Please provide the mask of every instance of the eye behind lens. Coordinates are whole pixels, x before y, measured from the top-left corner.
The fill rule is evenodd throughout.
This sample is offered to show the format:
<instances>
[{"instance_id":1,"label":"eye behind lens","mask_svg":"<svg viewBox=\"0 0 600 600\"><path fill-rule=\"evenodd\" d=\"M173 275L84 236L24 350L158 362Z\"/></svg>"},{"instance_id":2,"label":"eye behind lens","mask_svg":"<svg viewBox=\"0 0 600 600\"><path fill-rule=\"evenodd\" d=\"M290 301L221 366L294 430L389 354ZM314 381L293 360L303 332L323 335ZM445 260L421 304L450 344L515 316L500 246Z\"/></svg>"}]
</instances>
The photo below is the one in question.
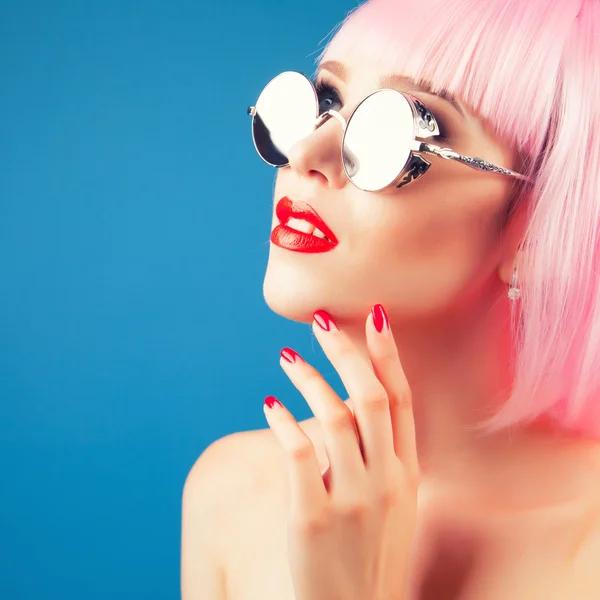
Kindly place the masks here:
<instances>
[{"instance_id":1,"label":"eye behind lens","mask_svg":"<svg viewBox=\"0 0 600 600\"><path fill-rule=\"evenodd\" d=\"M319 115L329 110L338 110L342 108L342 103L340 95L337 89L332 85L321 80L315 84L315 88L319 104Z\"/></svg>"},{"instance_id":2,"label":"eye behind lens","mask_svg":"<svg viewBox=\"0 0 600 600\"><path fill-rule=\"evenodd\" d=\"M411 146L415 139L415 130L413 109L407 99L396 90L378 90L366 98L359 104L350 118L344 137L343 157L345 170L353 184L366 191L379 191L394 183L401 175L411 154Z\"/></svg>"}]
</instances>

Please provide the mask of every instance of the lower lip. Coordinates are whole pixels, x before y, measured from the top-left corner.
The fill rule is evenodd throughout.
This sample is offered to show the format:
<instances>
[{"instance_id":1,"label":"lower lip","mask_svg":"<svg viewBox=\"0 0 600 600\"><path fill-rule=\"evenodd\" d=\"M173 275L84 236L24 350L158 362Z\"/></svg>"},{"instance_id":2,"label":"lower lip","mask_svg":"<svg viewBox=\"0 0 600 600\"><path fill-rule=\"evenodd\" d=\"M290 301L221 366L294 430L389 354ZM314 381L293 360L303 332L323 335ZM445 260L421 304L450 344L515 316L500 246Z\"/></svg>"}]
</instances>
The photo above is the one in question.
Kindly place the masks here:
<instances>
[{"instance_id":1,"label":"lower lip","mask_svg":"<svg viewBox=\"0 0 600 600\"><path fill-rule=\"evenodd\" d=\"M335 248L336 244L318 237L292 229L284 225L277 225L272 232L270 239L272 243L282 248L297 252L310 253L317 253L326 252Z\"/></svg>"}]
</instances>

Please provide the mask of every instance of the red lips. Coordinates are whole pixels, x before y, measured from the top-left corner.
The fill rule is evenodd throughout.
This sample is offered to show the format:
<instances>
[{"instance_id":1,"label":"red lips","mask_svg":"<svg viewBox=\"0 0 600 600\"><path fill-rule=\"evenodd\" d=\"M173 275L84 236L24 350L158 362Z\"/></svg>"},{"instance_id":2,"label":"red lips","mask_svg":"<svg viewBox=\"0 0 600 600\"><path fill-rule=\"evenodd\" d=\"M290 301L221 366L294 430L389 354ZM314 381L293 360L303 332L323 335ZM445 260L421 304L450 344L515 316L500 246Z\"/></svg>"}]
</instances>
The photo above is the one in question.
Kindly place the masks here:
<instances>
[{"instance_id":1,"label":"red lips","mask_svg":"<svg viewBox=\"0 0 600 600\"><path fill-rule=\"evenodd\" d=\"M298 252L312 253L325 252L333 249L338 243L337 238L311 206L303 202L295 202L284 196L276 205L276 215L280 223L273 230L270 238L272 243L283 248ZM298 231L285 225L289 218L302 219L313 225L325 235L327 239L320 238L314 235Z\"/></svg>"}]
</instances>

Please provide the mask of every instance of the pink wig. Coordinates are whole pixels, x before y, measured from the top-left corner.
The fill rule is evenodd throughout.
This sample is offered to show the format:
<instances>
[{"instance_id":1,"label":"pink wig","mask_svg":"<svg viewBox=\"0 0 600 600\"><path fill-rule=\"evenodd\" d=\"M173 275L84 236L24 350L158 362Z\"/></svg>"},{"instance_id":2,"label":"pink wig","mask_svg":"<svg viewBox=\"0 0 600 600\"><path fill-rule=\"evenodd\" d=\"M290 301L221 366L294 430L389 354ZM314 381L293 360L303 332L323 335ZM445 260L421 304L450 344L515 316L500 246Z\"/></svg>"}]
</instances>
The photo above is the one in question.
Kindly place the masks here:
<instances>
[{"instance_id":1,"label":"pink wig","mask_svg":"<svg viewBox=\"0 0 600 600\"><path fill-rule=\"evenodd\" d=\"M369 59L391 72L402 73L457 95L476 114L485 119L500 138L510 142L522 158L521 170L536 180L526 193L518 194L514 208L523 203L528 218L523 253L519 253L518 269L521 298L512 322L514 379L509 399L480 428L488 433L543 418L552 419L559 427L579 435L600 438L600 274L597 267L600 256L600 0L371 0L349 15L319 58L345 60Z\"/></svg>"}]
</instances>

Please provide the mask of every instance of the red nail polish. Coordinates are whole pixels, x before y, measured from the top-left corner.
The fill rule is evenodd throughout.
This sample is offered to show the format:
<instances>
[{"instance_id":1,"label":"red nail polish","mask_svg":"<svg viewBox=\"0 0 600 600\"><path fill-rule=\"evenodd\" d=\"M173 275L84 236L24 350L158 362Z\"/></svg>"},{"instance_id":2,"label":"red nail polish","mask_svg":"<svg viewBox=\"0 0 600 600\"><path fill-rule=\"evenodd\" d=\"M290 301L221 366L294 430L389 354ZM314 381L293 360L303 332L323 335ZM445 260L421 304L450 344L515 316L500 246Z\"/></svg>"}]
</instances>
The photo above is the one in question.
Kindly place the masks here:
<instances>
[{"instance_id":1,"label":"red nail polish","mask_svg":"<svg viewBox=\"0 0 600 600\"><path fill-rule=\"evenodd\" d=\"M383 329L389 330L389 323L387 315L382 305L378 304L372 307L373 321L376 329L380 334Z\"/></svg>"},{"instance_id":2,"label":"red nail polish","mask_svg":"<svg viewBox=\"0 0 600 600\"><path fill-rule=\"evenodd\" d=\"M301 356L296 352L290 348L285 347L281 350L280 354L287 362L291 363L295 363L298 358L301 362L303 360Z\"/></svg>"},{"instance_id":3,"label":"red nail polish","mask_svg":"<svg viewBox=\"0 0 600 600\"><path fill-rule=\"evenodd\" d=\"M264 403L268 406L268 408L272 409L277 405L281 407L282 405L275 397L271 396L267 396L265 399Z\"/></svg>"},{"instance_id":4,"label":"red nail polish","mask_svg":"<svg viewBox=\"0 0 600 600\"><path fill-rule=\"evenodd\" d=\"M335 323L332 319L328 313L322 310L319 310L314 313L313 318L322 329L326 331L337 331L339 330Z\"/></svg>"}]
</instances>

